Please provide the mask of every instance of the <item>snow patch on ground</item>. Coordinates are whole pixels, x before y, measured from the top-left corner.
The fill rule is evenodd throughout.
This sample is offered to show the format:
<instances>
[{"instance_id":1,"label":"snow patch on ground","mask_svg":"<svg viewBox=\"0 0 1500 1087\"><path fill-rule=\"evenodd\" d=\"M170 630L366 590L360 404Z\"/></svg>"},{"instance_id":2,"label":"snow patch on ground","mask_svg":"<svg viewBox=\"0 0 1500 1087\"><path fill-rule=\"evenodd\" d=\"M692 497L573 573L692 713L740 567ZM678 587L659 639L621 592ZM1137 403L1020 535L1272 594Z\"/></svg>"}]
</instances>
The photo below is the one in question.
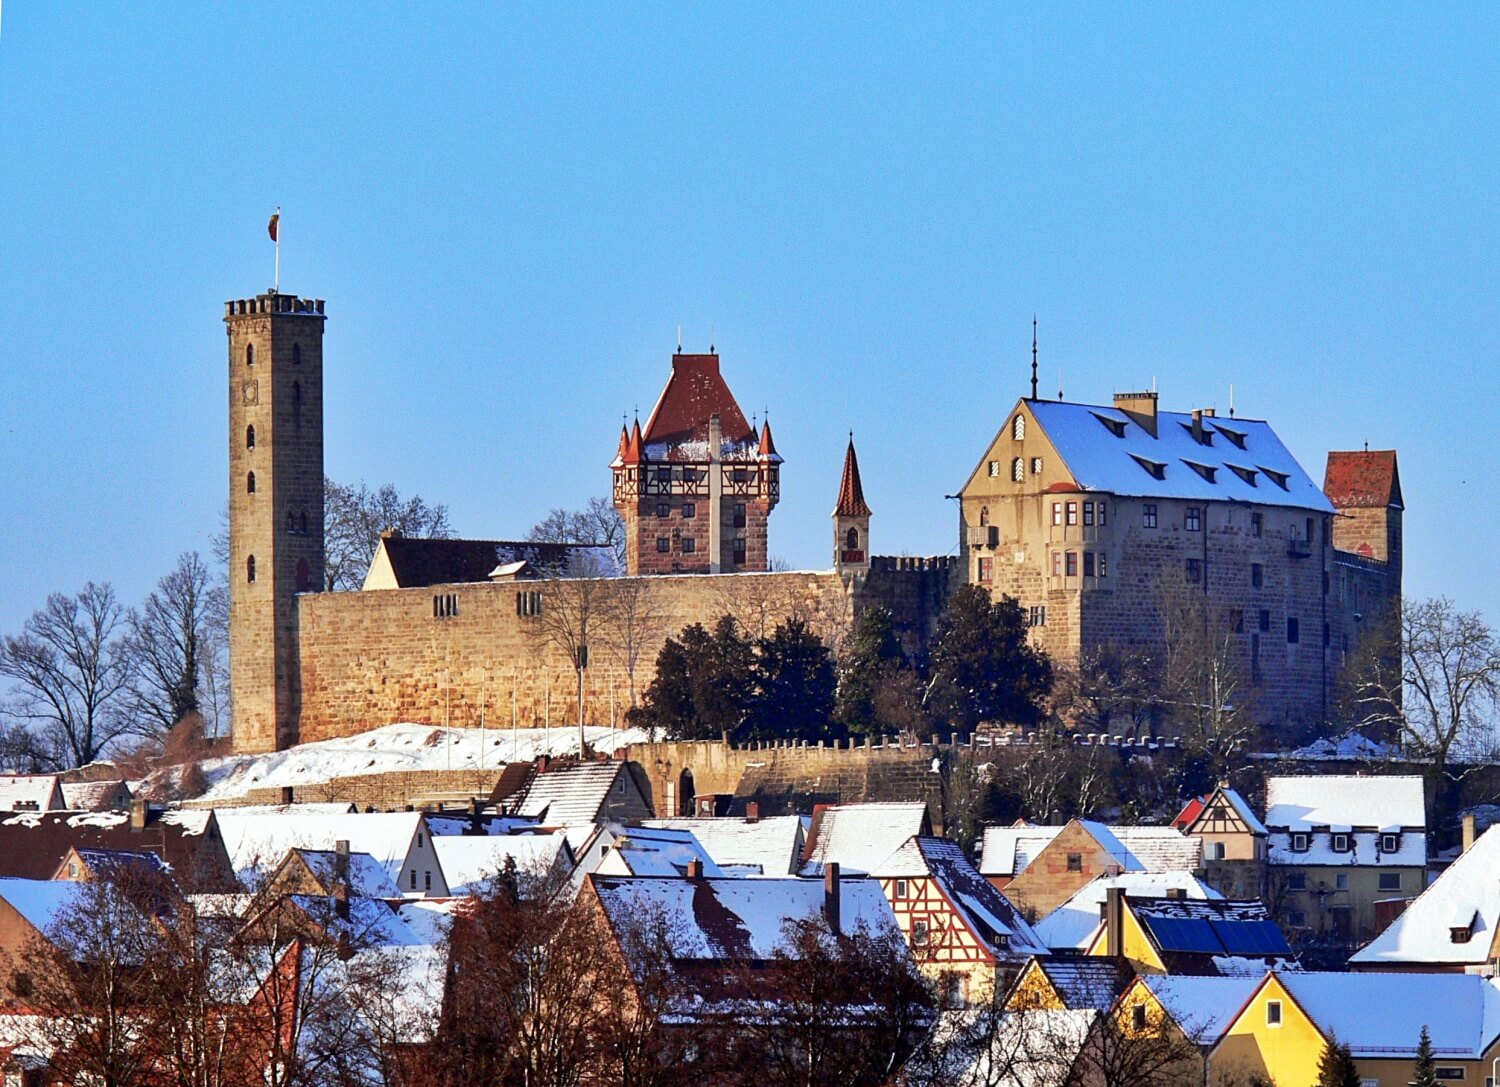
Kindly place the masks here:
<instances>
[{"instance_id":1,"label":"snow patch on ground","mask_svg":"<svg viewBox=\"0 0 1500 1087\"><path fill-rule=\"evenodd\" d=\"M239 797L254 789L314 785L347 776L414 771L497 769L510 762L529 762L542 755L560 756L578 753L579 738L577 726L518 729L465 729L406 723L397 723L347 737L299 745L284 751L257 755L240 755L206 760L199 765L208 786L201 798L215 800ZM585 726L586 743L597 752L611 753L627 744L648 742L645 730Z\"/></svg>"}]
</instances>

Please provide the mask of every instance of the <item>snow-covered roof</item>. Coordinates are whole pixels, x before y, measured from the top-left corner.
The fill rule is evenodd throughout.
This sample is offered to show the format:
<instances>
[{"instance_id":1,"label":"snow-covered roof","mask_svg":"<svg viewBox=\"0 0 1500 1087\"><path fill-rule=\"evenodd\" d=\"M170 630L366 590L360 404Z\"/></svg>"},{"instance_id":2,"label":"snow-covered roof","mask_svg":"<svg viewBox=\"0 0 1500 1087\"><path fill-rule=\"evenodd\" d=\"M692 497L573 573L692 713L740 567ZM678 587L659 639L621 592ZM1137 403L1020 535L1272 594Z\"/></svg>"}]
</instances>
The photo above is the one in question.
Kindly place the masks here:
<instances>
[{"instance_id":1,"label":"snow-covered roof","mask_svg":"<svg viewBox=\"0 0 1500 1087\"><path fill-rule=\"evenodd\" d=\"M1047 954L1047 947L1009 900L978 872L955 842L930 836L913 836L870 873L878 879L933 879L962 917L970 931L999 959L1020 958Z\"/></svg>"},{"instance_id":2,"label":"snow-covered roof","mask_svg":"<svg viewBox=\"0 0 1500 1087\"><path fill-rule=\"evenodd\" d=\"M1420 831L1388 832L1399 835L1395 851L1384 851L1382 839L1387 832L1365 831L1351 833L1340 831L1296 832L1307 834L1307 849L1293 850L1292 832L1277 830L1270 832L1268 857L1271 864L1303 867L1316 866L1342 866L1423 867L1426 863L1426 834ZM1350 849L1342 851L1333 849L1333 833L1348 833Z\"/></svg>"},{"instance_id":3,"label":"snow-covered roof","mask_svg":"<svg viewBox=\"0 0 1500 1087\"><path fill-rule=\"evenodd\" d=\"M0 775L0 811L43 811L60 809L65 805L57 774L47 775Z\"/></svg>"},{"instance_id":4,"label":"snow-covered roof","mask_svg":"<svg viewBox=\"0 0 1500 1087\"><path fill-rule=\"evenodd\" d=\"M618 761L588 761L554 765L535 775L515 803L515 810L519 815L540 820L553 827L592 824L608 817L611 809L637 799L637 789L628 772L626 763Z\"/></svg>"},{"instance_id":5,"label":"snow-covered roof","mask_svg":"<svg viewBox=\"0 0 1500 1087\"><path fill-rule=\"evenodd\" d=\"M348 872L351 894L367 898L401 898L402 894L385 866L376 861L368 852L351 851L348 855ZM337 881L339 855L333 850L298 848L296 851L322 886L332 891Z\"/></svg>"},{"instance_id":6,"label":"snow-covered roof","mask_svg":"<svg viewBox=\"0 0 1500 1087\"><path fill-rule=\"evenodd\" d=\"M984 830L979 868L982 874L988 876L1014 876L1025 870L1033 858L1061 832L1063 826L1007 826L1003 827L988 827Z\"/></svg>"},{"instance_id":7,"label":"snow-covered roof","mask_svg":"<svg viewBox=\"0 0 1500 1087\"><path fill-rule=\"evenodd\" d=\"M1341 973L1306 972L1276 974L1281 983L1324 1034L1334 1033L1355 1055L1391 1058L1414 1055L1423 1026L1428 1028L1434 1050L1440 1056L1477 1059L1500 1034L1500 992L1495 979L1460 973Z\"/></svg>"},{"instance_id":8,"label":"snow-covered roof","mask_svg":"<svg viewBox=\"0 0 1500 1087\"><path fill-rule=\"evenodd\" d=\"M1198 868L1201 862L1201 839L1183 834L1173 826L1110 826L1094 820L1077 820L1125 872L1172 872ZM979 869L985 876L1018 876L1061 832L1065 826L1011 826L985 828Z\"/></svg>"},{"instance_id":9,"label":"snow-covered roof","mask_svg":"<svg viewBox=\"0 0 1500 1087\"><path fill-rule=\"evenodd\" d=\"M1035 965L1045 975L1067 1007L1103 1010L1110 1008L1135 975L1127 960L1111 956L1053 956L1035 959Z\"/></svg>"},{"instance_id":10,"label":"snow-covered roof","mask_svg":"<svg viewBox=\"0 0 1500 1087\"><path fill-rule=\"evenodd\" d=\"M455 914L464 907L465 899L406 899L397 906L396 912L407 925L415 940L423 944L441 944L445 942L451 929Z\"/></svg>"},{"instance_id":11,"label":"snow-covered roof","mask_svg":"<svg viewBox=\"0 0 1500 1087\"><path fill-rule=\"evenodd\" d=\"M924 802L903 803L868 803L830 806L821 810L815 818L812 839L802 869L804 875L821 875L825 864L836 861L845 875L868 873L887 858L912 836L923 834L927 829L927 810Z\"/></svg>"},{"instance_id":12,"label":"snow-covered roof","mask_svg":"<svg viewBox=\"0 0 1500 1087\"><path fill-rule=\"evenodd\" d=\"M219 800L242 796L250 790L325 783L339 777L409 771L466 770L495 770L514 762L533 762L538 756L578 754L579 729L507 728L485 729L447 728L415 723L397 723L349 736L297 745L281 751L254 755L234 755L205 760L199 764L208 783L202 799ZM650 739L644 730L587 726L584 731L586 741L595 751L608 752Z\"/></svg>"},{"instance_id":13,"label":"snow-covered roof","mask_svg":"<svg viewBox=\"0 0 1500 1087\"><path fill-rule=\"evenodd\" d=\"M702 865L701 876L718 877L725 875L689 830L647 827L630 827L616 835L612 848L603 858L596 870L601 875L669 876L686 876L690 862L696 861Z\"/></svg>"},{"instance_id":14,"label":"snow-covered roof","mask_svg":"<svg viewBox=\"0 0 1500 1087\"><path fill-rule=\"evenodd\" d=\"M1056 949L1086 949L1101 923L1101 910L1110 888L1121 887L1130 895L1149 897L1165 897L1169 891L1179 891L1189 898L1201 900L1223 898L1221 894L1196 877L1191 871L1178 872L1134 872L1112 877L1099 877L1083 887L1071 898L1035 924L1035 931L1048 947Z\"/></svg>"},{"instance_id":15,"label":"snow-covered roof","mask_svg":"<svg viewBox=\"0 0 1500 1087\"><path fill-rule=\"evenodd\" d=\"M272 871L290 849L301 847L331 851L339 840L348 841L351 852L367 853L384 869L391 880L397 882L417 832L425 826L421 812L322 814L308 814L295 805L283 812L247 813L242 809L216 809L222 837L234 870L243 876L259 870Z\"/></svg>"},{"instance_id":16,"label":"snow-covered roof","mask_svg":"<svg viewBox=\"0 0 1500 1087\"><path fill-rule=\"evenodd\" d=\"M1435 966L1455 966L1486 963L1500 926L1500 825L1485 832L1379 935L1351 957L1350 963L1367 965L1428 964ZM1453 929L1467 929L1468 939L1454 943Z\"/></svg>"},{"instance_id":17,"label":"snow-covered roof","mask_svg":"<svg viewBox=\"0 0 1500 1087\"><path fill-rule=\"evenodd\" d=\"M90 885L82 882L24 879L0 876L0 898L6 902L25 920L44 935L49 934L51 927L88 893Z\"/></svg>"},{"instance_id":18,"label":"snow-covered roof","mask_svg":"<svg viewBox=\"0 0 1500 1087\"><path fill-rule=\"evenodd\" d=\"M794 875L799 867L801 850L804 843L802 818L792 814L755 820L732 818L687 818L647 820L645 826L690 830L705 850L721 868L754 869L767 876Z\"/></svg>"},{"instance_id":19,"label":"snow-covered roof","mask_svg":"<svg viewBox=\"0 0 1500 1087\"><path fill-rule=\"evenodd\" d=\"M1125 849L1133 862L1126 865L1126 870L1164 873L1194 870L1201 865L1202 847L1200 838L1183 834L1173 826L1115 826L1107 829Z\"/></svg>"},{"instance_id":20,"label":"snow-covered roof","mask_svg":"<svg viewBox=\"0 0 1500 1087\"><path fill-rule=\"evenodd\" d=\"M1334 507L1265 421L1203 417L1202 428L1211 441L1203 445L1192 436L1192 416L1188 413L1158 411L1156 437L1116 407L1033 399L1026 402L1075 481L1082 489L1130 496L1253 503L1334 513Z\"/></svg>"},{"instance_id":21,"label":"snow-covered roof","mask_svg":"<svg viewBox=\"0 0 1500 1087\"><path fill-rule=\"evenodd\" d=\"M1093 1010L1032 1009L1003 1012L991 1027L988 1008L945 1012L934 1031L943 1061L939 1080L954 1087L1055 1087L1066 1082L1099 1012Z\"/></svg>"},{"instance_id":22,"label":"snow-covered roof","mask_svg":"<svg viewBox=\"0 0 1500 1087\"><path fill-rule=\"evenodd\" d=\"M571 854L565 832L560 831L548 834L532 834L469 836L434 836L433 843L451 894L468 895L482 893L488 883L504 869L507 858L512 859L519 874L539 880L571 865Z\"/></svg>"},{"instance_id":23,"label":"snow-covered roof","mask_svg":"<svg viewBox=\"0 0 1500 1087\"><path fill-rule=\"evenodd\" d=\"M63 805L67 810L86 811L107 809L117 800L128 801L131 793L123 779L71 782L61 782Z\"/></svg>"},{"instance_id":24,"label":"snow-covered roof","mask_svg":"<svg viewBox=\"0 0 1500 1087\"><path fill-rule=\"evenodd\" d=\"M621 928L655 917L662 918L673 957L680 960L769 960L779 949L786 950L784 925L789 921L823 917L824 887L821 881L794 878L776 879L700 879L590 876L610 923ZM893 914L877 882L863 878L839 881L840 930L849 931L862 925L874 933L900 939Z\"/></svg>"},{"instance_id":25,"label":"snow-covered roof","mask_svg":"<svg viewBox=\"0 0 1500 1087\"><path fill-rule=\"evenodd\" d=\"M1316 775L1312 776L1279 776L1266 778L1266 827L1305 831L1318 826L1347 831L1356 827L1377 830L1394 830L1425 827L1423 779L1419 776Z\"/></svg>"},{"instance_id":26,"label":"snow-covered roof","mask_svg":"<svg viewBox=\"0 0 1500 1087\"><path fill-rule=\"evenodd\" d=\"M346 933L354 946L389 948L419 945L424 941L386 902L377 899L354 897L348 898L348 917L338 916L336 901L329 896L311 895L290 895L287 899L332 934Z\"/></svg>"},{"instance_id":27,"label":"snow-covered roof","mask_svg":"<svg viewBox=\"0 0 1500 1087\"><path fill-rule=\"evenodd\" d=\"M1268 829L1241 794L1232 788L1223 785L1218 791L1252 833L1263 835L1268 834Z\"/></svg>"},{"instance_id":28,"label":"snow-covered roof","mask_svg":"<svg viewBox=\"0 0 1500 1087\"><path fill-rule=\"evenodd\" d=\"M1195 1044L1205 1047L1213 1045L1233 1022L1263 980L1266 971L1263 966L1252 976L1141 975L1139 983L1153 995L1183 1031Z\"/></svg>"}]
</instances>

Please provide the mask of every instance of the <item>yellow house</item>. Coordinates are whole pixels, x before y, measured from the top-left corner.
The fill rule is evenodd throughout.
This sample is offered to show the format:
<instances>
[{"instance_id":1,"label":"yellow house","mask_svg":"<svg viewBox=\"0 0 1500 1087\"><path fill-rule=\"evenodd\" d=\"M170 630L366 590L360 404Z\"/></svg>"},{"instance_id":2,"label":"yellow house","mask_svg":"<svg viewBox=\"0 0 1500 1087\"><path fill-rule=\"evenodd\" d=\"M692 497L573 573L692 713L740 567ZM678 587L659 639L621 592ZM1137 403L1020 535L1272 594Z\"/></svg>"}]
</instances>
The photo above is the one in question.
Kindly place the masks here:
<instances>
[{"instance_id":1,"label":"yellow house","mask_svg":"<svg viewBox=\"0 0 1500 1087\"><path fill-rule=\"evenodd\" d=\"M1258 976L1273 963L1291 961L1292 953L1279 929L1269 918L1264 905L1257 901L1188 899L1184 897L1137 898L1125 894L1119 887L1107 890L1101 925L1086 950L1090 956L1114 956L1116 947L1138 974Z\"/></svg>"},{"instance_id":2,"label":"yellow house","mask_svg":"<svg viewBox=\"0 0 1500 1087\"><path fill-rule=\"evenodd\" d=\"M1045 1010L1106 1010L1113 1007L1120 995L1131 983L1135 976L1126 960L1109 957L1071 956L1034 957L1022 971L1006 997L1005 1008L1010 1011Z\"/></svg>"},{"instance_id":3,"label":"yellow house","mask_svg":"<svg viewBox=\"0 0 1500 1087\"><path fill-rule=\"evenodd\" d=\"M1314 1087L1320 1058L1331 1037L1349 1046L1365 1087L1404 1087L1412 1081L1419 1036L1424 1026L1429 1030L1440 1082L1490 1087L1491 1061L1500 1055L1500 989L1492 979L1456 974L1411 974L1303 973L1290 971L1267 973L1231 1021L1210 1054L1209 1083L1217 1084L1243 1083L1250 1075L1270 1079L1279 1087Z\"/></svg>"},{"instance_id":4,"label":"yellow house","mask_svg":"<svg viewBox=\"0 0 1500 1087\"><path fill-rule=\"evenodd\" d=\"M1202 1083L1213 1049L1261 981L1256 977L1139 975L1124 992L1113 1012L1117 1033L1126 1038L1157 1036L1174 1043L1180 1054L1172 1062L1182 1064L1184 1077L1191 1067L1191 1082ZM1174 1058L1171 1052L1164 1050L1157 1054L1158 1061Z\"/></svg>"}]
</instances>

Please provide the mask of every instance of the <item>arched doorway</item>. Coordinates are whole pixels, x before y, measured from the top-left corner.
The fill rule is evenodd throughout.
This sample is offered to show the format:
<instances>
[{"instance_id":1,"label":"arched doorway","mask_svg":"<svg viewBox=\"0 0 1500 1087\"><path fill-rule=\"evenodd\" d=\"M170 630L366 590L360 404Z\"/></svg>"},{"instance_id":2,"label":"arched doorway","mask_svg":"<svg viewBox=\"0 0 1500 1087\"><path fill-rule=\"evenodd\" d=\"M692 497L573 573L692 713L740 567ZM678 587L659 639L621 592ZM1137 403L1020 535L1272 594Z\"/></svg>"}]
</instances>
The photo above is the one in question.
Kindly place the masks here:
<instances>
[{"instance_id":1,"label":"arched doorway","mask_svg":"<svg viewBox=\"0 0 1500 1087\"><path fill-rule=\"evenodd\" d=\"M695 791L693 775L691 769L685 768L681 771L678 786L678 810L676 814L681 817L692 817L695 813Z\"/></svg>"}]
</instances>

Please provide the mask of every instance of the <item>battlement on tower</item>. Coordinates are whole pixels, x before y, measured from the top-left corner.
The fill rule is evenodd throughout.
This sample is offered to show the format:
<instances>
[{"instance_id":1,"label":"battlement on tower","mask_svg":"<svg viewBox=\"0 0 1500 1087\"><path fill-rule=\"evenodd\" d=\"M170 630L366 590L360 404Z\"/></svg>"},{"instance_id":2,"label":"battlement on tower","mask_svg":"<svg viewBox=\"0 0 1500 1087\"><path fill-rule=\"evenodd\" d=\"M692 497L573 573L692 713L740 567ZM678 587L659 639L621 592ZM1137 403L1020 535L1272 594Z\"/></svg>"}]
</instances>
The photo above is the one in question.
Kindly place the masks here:
<instances>
[{"instance_id":1,"label":"battlement on tower","mask_svg":"<svg viewBox=\"0 0 1500 1087\"><path fill-rule=\"evenodd\" d=\"M323 299L302 298L294 295L270 292L247 299L230 300L226 302L226 319L239 316L283 314L323 317L325 303Z\"/></svg>"}]
</instances>

